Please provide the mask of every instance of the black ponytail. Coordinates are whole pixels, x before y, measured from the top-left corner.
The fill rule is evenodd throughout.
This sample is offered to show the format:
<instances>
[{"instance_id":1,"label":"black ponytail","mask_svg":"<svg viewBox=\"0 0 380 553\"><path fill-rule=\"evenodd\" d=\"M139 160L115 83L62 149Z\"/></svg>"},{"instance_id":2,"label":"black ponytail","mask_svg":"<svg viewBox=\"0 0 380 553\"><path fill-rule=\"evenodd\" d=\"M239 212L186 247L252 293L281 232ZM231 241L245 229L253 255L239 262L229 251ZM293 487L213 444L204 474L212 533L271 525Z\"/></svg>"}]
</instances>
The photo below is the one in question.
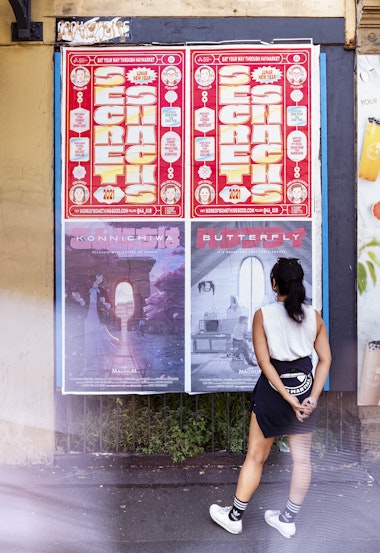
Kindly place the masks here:
<instances>
[{"instance_id":1,"label":"black ponytail","mask_svg":"<svg viewBox=\"0 0 380 553\"><path fill-rule=\"evenodd\" d=\"M272 269L270 277L272 284L274 279L278 287L278 293L281 295L286 296L284 303L285 308L290 318L300 324L304 318L303 304L306 296L305 288L303 284L304 270L296 258L279 258Z\"/></svg>"}]
</instances>

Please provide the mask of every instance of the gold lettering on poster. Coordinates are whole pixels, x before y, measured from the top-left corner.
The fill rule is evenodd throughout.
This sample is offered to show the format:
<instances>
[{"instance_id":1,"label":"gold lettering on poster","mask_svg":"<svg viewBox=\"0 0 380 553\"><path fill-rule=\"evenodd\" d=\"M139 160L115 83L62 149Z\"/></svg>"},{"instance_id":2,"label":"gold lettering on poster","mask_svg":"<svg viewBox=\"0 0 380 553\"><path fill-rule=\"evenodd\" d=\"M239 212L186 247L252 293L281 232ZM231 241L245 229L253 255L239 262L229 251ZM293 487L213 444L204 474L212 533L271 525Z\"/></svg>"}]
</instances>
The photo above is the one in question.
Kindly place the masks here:
<instances>
[{"instance_id":1,"label":"gold lettering on poster","mask_svg":"<svg viewBox=\"0 0 380 553\"><path fill-rule=\"evenodd\" d=\"M251 86L251 67L242 65L222 66L219 70L219 89L218 93L219 111L219 145L220 159L219 174L225 177L228 184L233 185L242 185L244 176L250 176L250 184L282 184L282 164L284 155L283 136L283 103L282 87L274 84L264 84Z\"/></svg>"}]
</instances>

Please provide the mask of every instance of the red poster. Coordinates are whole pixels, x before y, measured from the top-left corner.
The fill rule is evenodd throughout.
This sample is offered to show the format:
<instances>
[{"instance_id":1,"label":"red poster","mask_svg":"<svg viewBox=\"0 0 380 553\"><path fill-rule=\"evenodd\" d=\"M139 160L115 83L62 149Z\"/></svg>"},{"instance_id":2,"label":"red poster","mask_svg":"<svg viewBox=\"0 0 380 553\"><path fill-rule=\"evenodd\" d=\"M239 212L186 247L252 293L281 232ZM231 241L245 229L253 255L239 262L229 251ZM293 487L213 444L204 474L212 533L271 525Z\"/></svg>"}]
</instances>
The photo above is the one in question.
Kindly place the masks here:
<instances>
[{"instance_id":1,"label":"red poster","mask_svg":"<svg viewBox=\"0 0 380 553\"><path fill-rule=\"evenodd\" d=\"M63 175L64 183L64 218L88 218L149 217L184 218L184 123L185 49L161 48L113 48L89 49L64 49L63 127L64 137Z\"/></svg>"},{"instance_id":2,"label":"red poster","mask_svg":"<svg viewBox=\"0 0 380 553\"><path fill-rule=\"evenodd\" d=\"M190 52L191 90L191 179L192 217L216 217L233 218L240 217L311 218L312 206L311 97L311 46L270 47L262 46L192 48Z\"/></svg>"}]
</instances>

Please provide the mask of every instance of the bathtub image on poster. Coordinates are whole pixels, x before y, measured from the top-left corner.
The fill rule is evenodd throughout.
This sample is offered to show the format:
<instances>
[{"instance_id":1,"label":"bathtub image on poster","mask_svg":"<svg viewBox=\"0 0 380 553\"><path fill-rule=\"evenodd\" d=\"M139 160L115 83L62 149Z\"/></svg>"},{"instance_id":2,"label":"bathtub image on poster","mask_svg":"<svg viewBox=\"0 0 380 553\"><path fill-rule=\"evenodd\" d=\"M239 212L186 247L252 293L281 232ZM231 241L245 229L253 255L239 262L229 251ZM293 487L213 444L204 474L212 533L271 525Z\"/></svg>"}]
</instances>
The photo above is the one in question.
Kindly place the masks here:
<instances>
[{"instance_id":1,"label":"bathtub image on poster","mask_svg":"<svg viewBox=\"0 0 380 553\"><path fill-rule=\"evenodd\" d=\"M62 294L65 299L63 309L63 333L62 356L64 393L132 393L179 392L184 390L184 231L183 223L176 223L80 221L65 223L64 273Z\"/></svg>"},{"instance_id":2,"label":"bathtub image on poster","mask_svg":"<svg viewBox=\"0 0 380 553\"><path fill-rule=\"evenodd\" d=\"M312 221L228 222L192 222L191 269L191 392L250 391L254 386L260 374L252 344L252 319L255 311L261 306L276 300L270 282L270 272L278 257L294 257L299 259L305 274L304 282L308 302L312 301Z\"/></svg>"}]
</instances>

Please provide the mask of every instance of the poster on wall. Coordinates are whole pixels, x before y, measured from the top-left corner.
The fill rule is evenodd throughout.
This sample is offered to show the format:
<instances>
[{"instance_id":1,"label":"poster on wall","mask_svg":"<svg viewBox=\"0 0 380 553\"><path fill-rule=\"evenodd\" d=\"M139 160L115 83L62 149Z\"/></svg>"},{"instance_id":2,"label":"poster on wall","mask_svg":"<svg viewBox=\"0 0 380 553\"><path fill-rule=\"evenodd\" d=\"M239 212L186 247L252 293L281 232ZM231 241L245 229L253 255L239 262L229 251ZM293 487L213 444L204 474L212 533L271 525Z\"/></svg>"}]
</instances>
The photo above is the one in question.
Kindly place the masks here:
<instances>
[{"instance_id":1,"label":"poster on wall","mask_svg":"<svg viewBox=\"0 0 380 553\"><path fill-rule=\"evenodd\" d=\"M311 302L313 298L312 225L311 221L243 222L222 221L214 222L198 222L192 222L191 267L191 392L240 391L248 391L253 388L260 374L252 344L252 320L255 310L268 303L276 301L270 282L270 272L279 257L296 257L304 268L307 299Z\"/></svg>"},{"instance_id":2,"label":"poster on wall","mask_svg":"<svg viewBox=\"0 0 380 553\"><path fill-rule=\"evenodd\" d=\"M249 46L193 48L190 52L191 113L191 159L192 217L308 218L312 216L312 114L314 107L312 101L313 70L312 59L312 46L298 47Z\"/></svg>"},{"instance_id":3,"label":"poster on wall","mask_svg":"<svg viewBox=\"0 0 380 553\"><path fill-rule=\"evenodd\" d=\"M64 48L63 53L63 143L62 172L64 192L64 218L89 218L146 217L179 218L184 216L184 147L185 53L183 49L104 48L100 49Z\"/></svg>"},{"instance_id":4,"label":"poster on wall","mask_svg":"<svg viewBox=\"0 0 380 553\"><path fill-rule=\"evenodd\" d=\"M61 157L57 186L60 220L57 226L59 301L57 332L58 362L62 367L62 392L78 394L110 394L182 392L250 391L260 374L250 337L253 312L260 306L273 300L268 273L278 257L299 257L305 271L308 297L319 310L321 306L321 246L319 68L319 48L310 44L258 45L106 47L96 48L87 46L62 48L60 57Z\"/></svg>"},{"instance_id":5,"label":"poster on wall","mask_svg":"<svg viewBox=\"0 0 380 553\"><path fill-rule=\"evenodd\" d=\"M63 388L65 393L123 393L183 391L184 387L184 225L180 222L151 222L147 223L108 221L69 221L65 223L62 293L64 299Z\"/></svg>"},{"instance_id":6,"label":"poster on wall","mask_svg":"<svg viewBox=\"0 0 380 553\"><path fill-rule=\"evenodd\" d=\"M358 336L358 405L380 405L380 329L378 324L380 299L380 55L357 55L357 143L358 147L357 200L357 248L358 270L357 276L358 288L357 300Z\"/></svg>"}]
</instances>

